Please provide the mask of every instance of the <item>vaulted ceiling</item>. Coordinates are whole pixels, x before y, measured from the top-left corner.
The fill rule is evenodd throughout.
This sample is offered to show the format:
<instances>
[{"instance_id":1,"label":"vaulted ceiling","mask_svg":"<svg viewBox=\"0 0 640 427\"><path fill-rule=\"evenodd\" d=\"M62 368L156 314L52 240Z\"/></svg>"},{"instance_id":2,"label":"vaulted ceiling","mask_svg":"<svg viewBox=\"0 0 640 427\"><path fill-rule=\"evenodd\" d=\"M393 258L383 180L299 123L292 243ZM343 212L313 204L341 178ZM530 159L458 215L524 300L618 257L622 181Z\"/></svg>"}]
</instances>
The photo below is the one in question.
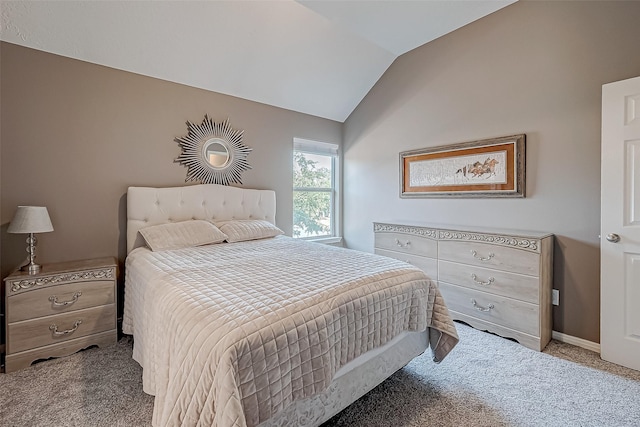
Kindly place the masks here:
<instances>
[{"instance_id":1,"label":"vaulted ceiling","mask_svg":"<svg viewBox=\"0 0 640 427\"><path fill-rule=\"evenodd\" d=\"M217 92L343 122L398 56L510 4L516 0L329 1L325 0L195 1L7 1L1 0L0 38L4 41L85 61Z\"/></svg>"}]
</instances>

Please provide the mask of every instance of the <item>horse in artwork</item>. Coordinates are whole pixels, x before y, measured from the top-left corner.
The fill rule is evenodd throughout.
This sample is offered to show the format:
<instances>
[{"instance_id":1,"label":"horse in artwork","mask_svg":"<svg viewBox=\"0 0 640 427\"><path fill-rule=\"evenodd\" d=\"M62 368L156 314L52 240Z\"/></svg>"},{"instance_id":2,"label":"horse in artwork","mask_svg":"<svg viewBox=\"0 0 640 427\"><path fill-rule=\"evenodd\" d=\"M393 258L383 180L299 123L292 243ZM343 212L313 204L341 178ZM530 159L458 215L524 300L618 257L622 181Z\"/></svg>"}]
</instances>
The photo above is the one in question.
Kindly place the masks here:
<instances>
[{"instance_id":1,"label":"horse in artwork","mask_svg":"<svg viewBox=\"0 0 640 427\"><path fill-rule=\"evenodd\" d=\"M455 174L461 173L465 177L471 176L471 178L477 178L487 174L486 179L490 178L491 176L495 176L495 167L499 162L494 158L488 158L483 162L476 161L472 164L466 165L464 167L457 170Z\"/></svg>"}]
</instances>

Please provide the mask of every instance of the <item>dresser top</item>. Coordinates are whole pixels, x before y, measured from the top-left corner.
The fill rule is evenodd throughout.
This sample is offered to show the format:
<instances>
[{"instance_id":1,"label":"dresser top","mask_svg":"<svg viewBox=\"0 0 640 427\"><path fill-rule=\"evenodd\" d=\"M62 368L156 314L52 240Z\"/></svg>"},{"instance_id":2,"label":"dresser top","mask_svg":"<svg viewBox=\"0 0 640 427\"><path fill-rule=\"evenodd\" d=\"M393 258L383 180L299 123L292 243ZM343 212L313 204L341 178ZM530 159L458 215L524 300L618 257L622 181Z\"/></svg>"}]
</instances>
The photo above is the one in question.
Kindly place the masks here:
<instances>
[{"instance_id":1,"label":"dresser top","mask_svg":"<svg viewBox=\"0 0 640 427\"><path fill-rule=\"evenodd\" d=\"M386 221L375 221L374 224L382 224L400 226L419 227L446 231L471 232L502 235L509 236L517 236L536 239L542 239L553 235L553 233L516 229L510 229L491 227L469 226L431 223L419 221L403 220L390 220Z\"/></svg>"}]
</instances>

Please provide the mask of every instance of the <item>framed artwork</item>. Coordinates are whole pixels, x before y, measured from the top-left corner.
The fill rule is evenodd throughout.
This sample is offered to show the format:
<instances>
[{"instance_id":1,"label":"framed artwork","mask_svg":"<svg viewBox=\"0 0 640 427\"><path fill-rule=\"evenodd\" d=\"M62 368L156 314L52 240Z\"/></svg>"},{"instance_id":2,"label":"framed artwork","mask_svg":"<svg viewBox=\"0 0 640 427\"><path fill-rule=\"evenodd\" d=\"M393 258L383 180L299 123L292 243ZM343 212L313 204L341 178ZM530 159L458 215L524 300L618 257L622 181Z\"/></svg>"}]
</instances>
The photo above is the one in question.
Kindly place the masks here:
<instances>
[{"instance_id":1,"label":"framed artwork","mask_svg":"<svg viewBox=\"0 0 640 427\"><path fill-rule=\"evenodd\" d=\"M437 197L525 197L525 134L508 136L402 152L400 154L400 198Z\"/></svg>"}]
</instances>

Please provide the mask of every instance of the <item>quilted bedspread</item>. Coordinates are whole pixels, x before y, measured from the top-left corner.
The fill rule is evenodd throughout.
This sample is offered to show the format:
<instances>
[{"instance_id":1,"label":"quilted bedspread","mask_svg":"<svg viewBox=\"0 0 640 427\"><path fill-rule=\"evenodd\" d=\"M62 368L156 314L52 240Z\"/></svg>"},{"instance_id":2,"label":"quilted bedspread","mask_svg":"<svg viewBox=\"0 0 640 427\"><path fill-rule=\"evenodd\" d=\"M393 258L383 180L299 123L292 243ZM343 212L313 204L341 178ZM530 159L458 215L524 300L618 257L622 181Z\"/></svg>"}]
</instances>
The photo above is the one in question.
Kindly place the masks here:
<instances>
[{"instance_id":1,"label":"quilted bedspread","mask_svg":"<svg viewBox=\"0 0 640 427\"><path fill-rule=\"evenodd\" d=\"M242 243L224 243L193 248L156 252L141 247L132 251L126 261L125 305L123 331L134 336L134 358L143 368L143 391L155 396L153 422L154 426L256 426L296 400L306 398L326 389L339 367L371 349L383 345L403 331L423 331L429 328L430 346L435 362L442 360L458 341L454 325L435 284L420 270L405 263L377 255L296 240L288 237L279 237Z\"/></svg>"}]
</instances>

